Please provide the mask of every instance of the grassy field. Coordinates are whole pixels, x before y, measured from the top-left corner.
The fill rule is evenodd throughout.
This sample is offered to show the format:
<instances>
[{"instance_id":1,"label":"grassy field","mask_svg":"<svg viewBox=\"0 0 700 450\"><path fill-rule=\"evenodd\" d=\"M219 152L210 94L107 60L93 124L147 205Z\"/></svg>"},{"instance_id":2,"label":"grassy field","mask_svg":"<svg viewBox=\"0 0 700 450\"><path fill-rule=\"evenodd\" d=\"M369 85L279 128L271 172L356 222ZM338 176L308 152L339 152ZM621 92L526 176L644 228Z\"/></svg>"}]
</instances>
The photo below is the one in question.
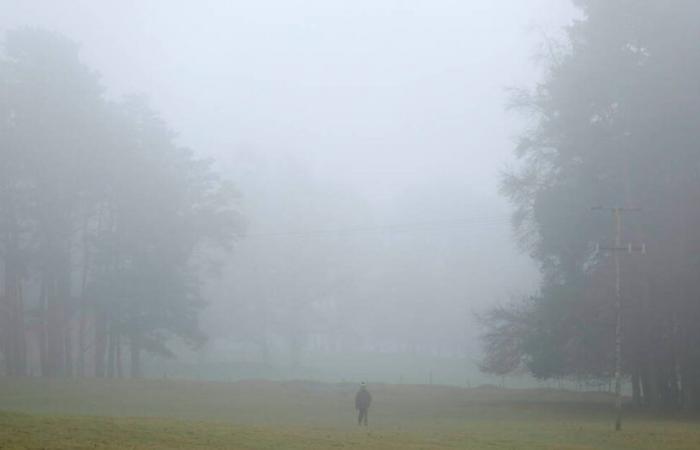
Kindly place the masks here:
<instances>
[{"instance_id":1,"label":"grassy field","mask_svg":"<svg viewBox=\"0 0 700 450\"><path fill-rule=\"evenodd\" d=\"M168 449L172 448L215 449L322 449L345 448L374 449L686 449L700 449L700 420L677 417L655 417L628 412L623 432L615 433L611 428L610 398L605 394L589 394L547 390L513 390L490 388L465 389L433 386L371 385L375 401L370 412L370 428L357 428L353 406L354 385L299 382L276 382L252 381L233 383L193 382L160 380L126 381L89 380L0 380L0 449Z\"/></svg>"}]
</instances>

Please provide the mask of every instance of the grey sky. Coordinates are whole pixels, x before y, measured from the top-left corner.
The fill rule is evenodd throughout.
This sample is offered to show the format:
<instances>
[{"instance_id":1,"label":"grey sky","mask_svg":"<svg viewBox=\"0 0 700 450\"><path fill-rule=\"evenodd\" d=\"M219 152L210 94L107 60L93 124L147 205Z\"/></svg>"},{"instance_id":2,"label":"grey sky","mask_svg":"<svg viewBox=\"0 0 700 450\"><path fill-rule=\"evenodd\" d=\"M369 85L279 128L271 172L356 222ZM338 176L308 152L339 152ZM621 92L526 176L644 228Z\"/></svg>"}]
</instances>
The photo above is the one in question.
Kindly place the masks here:
<instances>
[{"instance_id":1,"label":"grey sky","mask_svg":"<svg viewBox=\"0 0 700 450\"><path fill-rule=\"evenodd\" d=\"M346 1L312 0L201 1L0 0L0 30L26 25L58 30L82 44L84 60L99 71L111 94L146 93L180 136L181 142L226 163L241 147L266 152L292 152L302 155L323 174L349 184L370 195L389 195L431 178L468 180L470 190L488 197L496 197L497 174L509 160L518 121L503 110L508 86L530 85L538 73L532 57L544 34L553 35L574 16L567 0L360 0Z\"/></svg>"}]
</instances>

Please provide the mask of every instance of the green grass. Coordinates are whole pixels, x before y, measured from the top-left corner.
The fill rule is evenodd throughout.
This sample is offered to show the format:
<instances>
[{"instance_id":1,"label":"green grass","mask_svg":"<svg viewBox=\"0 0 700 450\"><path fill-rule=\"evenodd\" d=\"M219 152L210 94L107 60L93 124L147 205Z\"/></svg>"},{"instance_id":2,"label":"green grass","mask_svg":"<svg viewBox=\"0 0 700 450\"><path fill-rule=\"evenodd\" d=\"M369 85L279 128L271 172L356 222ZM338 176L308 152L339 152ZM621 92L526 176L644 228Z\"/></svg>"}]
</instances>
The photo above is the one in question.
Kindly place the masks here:
<instances>
[{"instance_id":1,"label":"green grass","mask_svg":"<svg viewBox=\"0 0 700 450\"><path fill-rule=\"evenodd\" d=\"M613 432L610 399L606 394L588 394L548 390L465 389L431 386L371 385L375 401L370 412L370 428L356 427L353 406L354 385L295 382L281 383L257 381L226 383L142 380L137 381L79 380L0 380L0 421L0 449L130 449L210 448L219 449L315 449L349 448L372 449L428 449L451 448L482 449L700 449L700 422L690 418L654 417L638 413L627 413L623 432Z\"/></svg>"}]
</instances>

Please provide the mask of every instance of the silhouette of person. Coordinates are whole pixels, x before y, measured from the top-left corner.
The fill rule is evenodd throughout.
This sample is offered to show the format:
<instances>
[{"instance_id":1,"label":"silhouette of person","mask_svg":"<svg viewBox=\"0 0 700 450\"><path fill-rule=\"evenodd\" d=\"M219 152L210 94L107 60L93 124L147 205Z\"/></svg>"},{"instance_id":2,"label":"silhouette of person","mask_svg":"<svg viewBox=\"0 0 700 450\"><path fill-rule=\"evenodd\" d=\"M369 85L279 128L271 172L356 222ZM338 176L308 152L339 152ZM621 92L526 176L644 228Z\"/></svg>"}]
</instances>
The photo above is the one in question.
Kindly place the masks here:
<instances>
[{"instance_id":1,"label":"silhouette of person","mask_svg":"<svg viewBox=\"0 0 700 450\"><path fill-rule=\"evenodd\" d=\"M370 406L372 399L371 395L367 389L367 384L363 381L360 386L360 388L355 397L355 408L359 411L358 420L358 425L361 425L364 421L364 425L368 426L368 410Z\"/></svg>"}]
</instances>

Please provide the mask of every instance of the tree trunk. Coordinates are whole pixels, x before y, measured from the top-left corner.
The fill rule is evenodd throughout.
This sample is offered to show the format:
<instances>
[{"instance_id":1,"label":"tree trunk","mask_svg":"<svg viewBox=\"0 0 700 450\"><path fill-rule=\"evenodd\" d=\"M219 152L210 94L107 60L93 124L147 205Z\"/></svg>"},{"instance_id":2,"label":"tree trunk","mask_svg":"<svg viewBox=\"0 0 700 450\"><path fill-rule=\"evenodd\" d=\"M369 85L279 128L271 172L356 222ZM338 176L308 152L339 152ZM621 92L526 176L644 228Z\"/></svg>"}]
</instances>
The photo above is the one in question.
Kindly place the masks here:
<instances>
[{"instance_id":1,"label":"tree trunk","mask_svg":"<svg viewBox=\"0 0 700 450\"><path fill-rule=\"evenodd\" d=\"M631 382L632 382L633 397L633 401L634 405L638 407L642 406L641 389L641 378L638 371L635 370L632 376Z\"/></svg>"},{"instance_id":2,"label":"tree trunk","mask_svg":"<svg viewBox=\"0 0 700 450\"><path fill-rule=\"evenodd\" d=\"M50 255L50 261L47 286L47 299L48 303L47 320L48 376L64 376L68 373L66 350L66 339L68 324L67 304L70 298L71 270L69 247L69 243L66 238L65 242L60 242L55 246L49 245Z\"/></svg>"},{"instance_id":3,"label":"tree trunk","mask_svg":"<svg viewBox=\"0 0 700 450\"><path fill-rule=\"evenodd\" d=\"M85 376L85 354L86 350L85 342L86 326L88 310L88 299L86 294L90 264L90 247L88 237L89 216L86 212L84 216L82 231L82 269L80 297L79 320L77 351L77 374L80 378Z\"/></svg>"},{"instance_id":4,"label":"tree trunk","mask_svg":"<svg viewBox=\"0 0 700 450\"><path fill-rule=\"evenodd\" d=\"M47 368L46 375L50 377L59 376L63 374L65 353L64 355L65 343L62 326L64 319L63 302L59 293L60 291L57 286L57 281L54 274L50 274L46 283L47 287L47 313L46 317L47 327Z\"/></svg>"},{"instance_id":5,"label":"tree trunk","mask_svg":"<svg viewBox=\"0 0 700 450\"><path fill-rule=\"evenodd\" d=\"M116 375L119 379L123 378L122 361L122 349L120 335L115 335L116 357Z\"/></svg>"},{"instance_id":6,"label":"tree trunk","mask_svg":"<svg viewBox=\"0 0 700 450\"><path fill-rule=\"evenodd\" d=\"M97 310L95 314L94 347L94 368L95 376L101 378L105 376L105 356L107 348L107 326L105 317L103 312Z\"/></svg>"},{"instance_id":7,"label":"tree trunk","mask_svg":"<svg viewBox=\"0 0 700 450\"><path fill-rule=\"evenodd\" d=\"M6 366L6 374L10 376L26 376L26 344L24 320L24 307L22 293L22 278L18 244L16 234L11 232L8 237L6 258L4 262L3 281L2 285L4 288L1 297L0 308L5 311L3 315L5 319L0 325L2 349Z\"/></svg>"},{"instance_id":8,"label":"tree trunk","mask_svg":"<svg viewBox=\"0 0 700 450\"><path fill-rule=\"evenodd\" d=\"M131 378L139 378L142 376L141 363L141 345L140 340L138 334L134 332L131 336L130 343L130 349L131 363L130 367L131 373Z\"/></svg>"},{"instance_id":9,"label":"tree trunk","mask_svg":"<svg viewBox=\"0 0 700 450\"><path fill-rule=\"evenodd\" d=\"M79 330L78 328L77 348L76 375L79 377L85 377L85 354L86 350L85 341L85 336L86 328L85 324L86 320L86 314L84 304L80 307Z\"/></svg>"},{"instance_id":10,"label":"tree trunk","mask_svg":"<svg viewBox=\"0 0 700 450\"><path fill-rule=\"evenodd\" d=\"M107 369L107 378L114 378L115 374L116 352L116 342L114 328L113 324L110 324L109 328L108 339L108 346Z\"/></svg>"},{"instance_id":11,"label":"tree trunk","mask_svg":"<svg viewBox=\"0 0 700 450\"><path fill-rule=\"evenodd\" d=\"M41 287L39 303L39 331L38 335L39 343L39 351L41 375L45 377L48 376L48 359L47 336L47 303L46 280L44 279L41 283Z\"/></svg>"},{"instance_id":12,"label":"tree trunk","mask_svg":"<svg viewBox=\"0 0 700 450\"><path fill-rule=\"evenodd\" d=\"M64 331L65 340L64 347L65 351L64 374L65 376L72 377L73 375L73 346L72 335L70 325Z\"/></svg>"}]
</instances>

